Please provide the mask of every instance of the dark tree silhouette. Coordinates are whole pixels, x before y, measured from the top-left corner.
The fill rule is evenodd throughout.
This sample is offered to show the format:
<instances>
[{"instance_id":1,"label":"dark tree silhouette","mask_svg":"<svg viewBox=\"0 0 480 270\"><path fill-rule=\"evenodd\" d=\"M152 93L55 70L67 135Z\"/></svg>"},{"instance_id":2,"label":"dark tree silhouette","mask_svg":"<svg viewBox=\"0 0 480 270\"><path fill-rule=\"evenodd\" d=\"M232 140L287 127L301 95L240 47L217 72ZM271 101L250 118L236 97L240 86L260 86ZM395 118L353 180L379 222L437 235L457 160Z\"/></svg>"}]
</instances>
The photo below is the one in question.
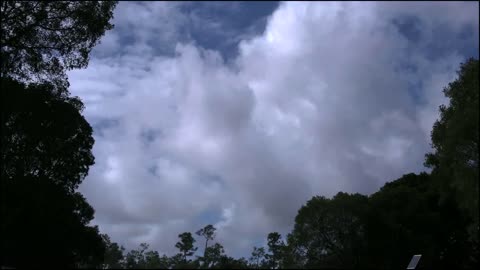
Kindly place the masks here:
<instances>
[{"instance_id":1,"label":"dark tree silhouette","mask_svg":"<svg viewBox=\"0 0 480 270\"><path fill-rule=\"evenodd\" d=\"M208 245L208 241L214 239L215 235L216 228L212 225L210 224L197 231L196 233L198 236L202 236L204 237L206 241L205 240L204 257L206 254Z\"/></svg>"},{"instance_id":2,"label":"dark tree silhouette","mask_svg":"<svg viewBox=\"0 0 480 270\"><path fill-rule=\"evenodd\" d=\"M281 238L281 235L277 232L273 232L268 234L267 239L267 243L270 254L267 254L269 268L271 269L275 269L279 268L282 264L282 260L284 256L285 245Z\"/></svg>"},{"instance_id":3,"label":"dark tree silhouette","mask_svg":"<svg viewBox=\"0 0 480 270\"><path fill-rule=\"evenodd\" d=\"M195 252L197 249L197 247L194 247L195 240L190 232L185 232L177 236L180 238L180 241L176 243L175 247L179 249L179 250L182 254L184 263L187 263L187 257L192 256Z\"/></svg>"},{"instance_id":4,"label":"dark tree silhouette","mask_svg":"<svg viewBox=\"0 0 480 270\"><path fill-rule=\"evenodd\" d=\"M91 127L81 114L84 104L77 98L71 98L56 93L53 89L51 84L32 84L27 87L23 84L7 78L0 81L2 89L2 116L1 145L2 181L10 180L16 177L39 177L43 179L48 179L63 187L67 192L71 193L76 189L88 172L89 166L94 165L94 158L91 152L94 142Z\"/></svg>"},{"instance_id":5,"label":"dark tree silhouette","mask_svg":"<svg viewBox=\"0 0 480 270\"><path fill-rule=\"evenodd\" d=\"M432 173L440 184L443 192L447 196L454 192L460 206L467 211L472 221L469 228L471 239L478 244L479 220L479 126L479 60L470 59L461 65L457 79L449 84L443 91L450 101L448 106L440 105L440 117L434 124L431 135L434 151L426 155L426 160L425 164L433 169Z\"/></svg>"},{"instance_id":6,"label":"dark tree silhouette","mask_svg":"<svg viewBox=\"0 0 480 270\"><path fill-rule=\"evenodd\" d=\"M68 84L66 77L66 70L86 67L88 63L89 53L106 31L112 28L111 20L117 1L2 1L0 7L1 11L0 22L1 28L0 49L0 58L1 62L0 71L1 77L9 76L20 81L47 81L66 91Z\"/></svg>"},{"instance_id":7,"label":"dark tree silhouette","mask_svg":"<svg viewBox=\"0 0 480 270\"><path fill-rule=\"evenodd\" d=\"M249 260L249 265L251 269L261 269L266 268L266 266L267 264L265 259L266 255L264 247L254 247L250 257Z\"/></svg>"},{"instance_id":8,"label":"dark tree silhouette","mask_svg":"<svg viewBox=\"0 0 480 270\"><path fill-rule=\"evenodd\" d=\"M89 266L103 262L104 245L96 227L89 227L88 224L93 218L94 211L82 195L75 190L88 172L88 168L93 162L91 151L93 144L92 129L80 113L83 104L77 99L54 94L50 84L39 84L27 86L10 79L0 79L2 88L1 173L2 206L1 211L2 259L6 266L57 266L68 267Z\"/></svg>"},{"instance_id":9,"label":"dark tree silhouette","mask_svg":"<svg viewBox=\"0 0 480 270\"><path fill-rule=\"evenodd\" d=\"M208 269L217 267L221 262L222 258L225 254L224 249L222 245L218 243L215 243L215 244L211 246L206 248L206 251L203 257L204 258L199 258L203 261L202 268Z\"/></svg>"},{"instance_id":10,"label":"dark tree silhouette","mask_svg":"<svg viewBox=\"0 0 480 270\"><path fill-rule=\"evenodd\" d=\"M439 202L439 196L432 179L428 174L424 173L418 175L412 174L405 175L399 179L385 185L377 192L371 196L367 228L368 257L370 262L369 268L376 269L394 269L407 264L413 254L422 254L421 265L428 268L437 269L462 268L471 250L467 242L466 217L462 215L454 201L450 199Z\"/></svg>"},{"instance_id":11,"label":"dark tree silhouette","mask_svg":"<svg viewBox=\"0 0 480 270\"><path fill-rule=\"evenodd\" d=\"M124 264L124 254L125 248L122 246L120 246L116 243L111 241L109 236L105 234L101 234L102 238L104 242L105 248L104 260L102 266L102 268L107 269L114 269L123 268Z\"/></svg>"},{"instance_id":12,"label":"dark tree silhouette","mask_svg":"<svg viewBox=\"0 0 480 270\"><path fill-rule=\"evenodd\" d=\"M298 246L297 253L307 268L326 267L339 267L344 268L359 267L361 262L359 261L360 255L364 241L365 222L365 218L368 202L368 197L358 194L348 194L340 192L331 199L320 196L316 196L309 200L306 205L302 206L295 219L295 226L292 235L294 238L291 244Z\"/></svg>"}]
</instances>

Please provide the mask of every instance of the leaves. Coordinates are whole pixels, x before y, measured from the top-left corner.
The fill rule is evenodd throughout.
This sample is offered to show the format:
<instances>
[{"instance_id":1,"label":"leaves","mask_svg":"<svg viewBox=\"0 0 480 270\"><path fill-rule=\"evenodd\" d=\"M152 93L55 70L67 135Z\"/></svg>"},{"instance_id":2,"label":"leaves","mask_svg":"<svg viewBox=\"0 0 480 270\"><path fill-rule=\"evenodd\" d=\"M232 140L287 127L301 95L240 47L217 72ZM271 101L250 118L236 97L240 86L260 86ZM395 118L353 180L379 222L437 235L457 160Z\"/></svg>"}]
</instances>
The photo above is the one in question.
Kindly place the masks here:
<instances>
[{"instance_id":1,"label":"leaves","mask_svg":"<svg viewBox=\"0 0 480 270\"><path fill-rule=\"evenodd\" d=\"M177 236L180 238L180 241L176 243L175 247L177 247L183 255L183 259L186 264L187 260L187 257L193 255L197 249L197 247L194 247L195 240L190 232L185 232Z\"/></svg>"},{"instance_id":2,"label":"leaves","mask_svg":"<svg viewBox=\"0 0 480 270\"><path fill-rule=\"evenodd\" d=\"M94 210L76 189L88 172L88 167L94 163L91 151L93 144L92 129L79 110L81 104L76 98L70 98L55 92L51 84L33 84L28 86L7 78L1 78L2 92L2 131L1 140L2 144L1 161L3 166L1 172L2 196L2 254L11 266L28 266L31 262L37 265L69 267L86 267L99 264L103 261L104 245L97 228L87 226L94 216ZM24 251L23 243L29 243L29 252Z\"/></svg>"},{"instance_id":3,"label":"leaves","mask_svg":"<svg viewBox=\"0 0 480 270\"><path fill-rule=\"evenodd\" d=\"M433 169L432 173L440 184L443 192L447 196L454 191L459 205L468 212L472 220L470 227L470 233L471 239L478 241L479 219L479 177L478 173L479 165L479 60L470 59L461 65L457 79L449 84L444 90L444 95L450 99L449 106L440 106L440 118L434 124L431 135L434 152L427 154L425 164Z\"/></svg>"},{"instance_id":4,"label":"leaves","mask_svg":"<svg viewBox=\"0 0 480 270\"><path fill-rule=\"evenodd\" d=\"M94 158L91 152L94 141L91 127L78 110L84 105L77 99L68 97L55 93L51 84L37 84L26 86L10 79L1 79L2 90L2 146L1 161L4 166L2 172L2 179L11 179L21 176L33 176L44 177L64 187L67 192L72 193L88 173L89 167L94 164Z\"/></svg>"},{"instance_id":5,"label":"leaves","mask_svg":"<svg viewBox=\"0 0 480 270\"><path fill-rule=\"evenodd\" d=\"M359 194L353 194L339 193L331 199L319 196L314 197L304 206L300 209L295 220L295 226L292 234L295 238L294 242L298 245L298 249L303 251L302 257L308 267L317 267L321 265L325 265L345 267L357 264L359 263L357 259L364 239L364 225L365 213L368 201L367 197Z\"/></svg>"},{"instance_id":6,"label":"leaves","mask_svg":"<svg viewBox=\"0 0 480 270\"><path fill-rule=\"evenodd\" d=\"M1 5L1 13L0 22L2 31L0 41L1 77L8 76L21 81L49 82L59 89L67 91L68 85L66 71L77 68L85 68L88 63L90 52L107 30L114 28L110 21L113 16L113 10L118 2L114 1L45 1L40 2L26 1L3 1Z\"/></svg>"}]
</instances>

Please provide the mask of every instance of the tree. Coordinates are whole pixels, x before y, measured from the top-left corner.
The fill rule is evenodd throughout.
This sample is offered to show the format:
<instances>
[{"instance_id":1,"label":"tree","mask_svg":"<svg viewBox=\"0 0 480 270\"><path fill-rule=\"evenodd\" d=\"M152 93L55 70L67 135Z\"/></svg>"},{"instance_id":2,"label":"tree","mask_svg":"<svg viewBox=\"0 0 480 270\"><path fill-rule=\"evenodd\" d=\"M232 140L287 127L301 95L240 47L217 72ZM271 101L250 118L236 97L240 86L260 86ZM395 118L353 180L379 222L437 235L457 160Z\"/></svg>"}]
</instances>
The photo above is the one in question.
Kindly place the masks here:
<instances>
[{"instance_id":1,"label":"tree","mask_svg":"<svg viewBox=\"0 0 480 270\"><path fill-rule=\"evenodd\" d=\"M202 236L206 239L205 243L204 254L204 258L206 255L208 245L208 241L214 239L215 235L216 228L212 225L210 224L197 231L196 233L198 236Z\"/></svg>"},{"instance_id":2,"label":"tree","mask_svg":"<svg viewBox=\"0 0 480 270\"><path fill-rule=\"evenodd\" d=\"M172 269L184 269L188 267L187 263L185 263L183 254L179 253L170 258L169 261L169 268Z\"/></svg>"},{"instance_id":3,"label":"tree","mask_svg":"<svg viewBox=\"0 0 480 270\"><path fill-rule=\"evenodd\" d=\"M295 219L295 224L293 234L296 242L298 255L303 257L300 261L305 261L304 267L311 268L326 267L330 268L335 267L346 267L350 268L360 267L360 253L363 249L365 225L364 224L368 201L368 197L358 194L348 194L340 192L331 199L320 196L316 196L307 202L307 204L301 207Z\"/></svg>"},{"instance_id":4,"label":"tree","mask_svg":"<svg viewBox=\"0 0 480 270\"><path fill-rule=\"evenodd\" d=\"M366 233L369 253L364 255L369 259L368 269L396 269L400 266L408 263L413 254L422 254L421 265L429 269L440 269L465 268L464 264L468 257L471 247L467 244L466 218L459 210L455 202L451 197L439 203L439 194L431 176L425 173L418 174L408 174L395 181L385 184L379 191L371 195Z\"/></svg>"},{"instance_id":5,"label":"tree","mask_svg":"<svg viewBox=\"0 0 480 270\"><path fill-rule=\"evenodd\" d=\"M119 246L116 242L111 242L110 237L106 234L102 234L103 242L104 240L106 250L105 251L103 266L104 269L114 269L123 268L124 266L124 261L123 263L124 256L124 252L125 250L123 246Z\"/></svg>"},{"instance_id":6,"label":"tree","mask_svg":"<svg viewBox=\"0 0 480 270\"><path fill-rule=\"evenodd\" d=\"M221 258L225 255L224 249L222 245L218 243L213 244L215 245L206 248L205 255L201 259L203 262L202 268L213 268L220 263Z\"/></svg>"},{"instance_id":7,"label":"tree","mask_svg":"<svg viewBox=\"0 0 480 270\"><path fill-rule=\"evenodd\" d=\"M450 101L448 106L440 105L440 118L435 122L431 134L432 144L434 151L426 155L425 165L433 169L432 173L441 185L444 194L456 193L457 200L461 207L466 210L471 218L470 233L471 239L478 243L479 219L479 176L478 172L479 166L479 60L470 59L461 65L457 79L449 84L443 91Z\"/></svg>"},{"instance_id":8,"label":"tree","mask_svg":"<svg viewBox=\"0 0 480 270\"><path fill-rule=\"evenodd\" d=\"M98 42L105 32L114 26L110 23L117 1L2 1L0 21L1 28L0 49L0 58L1 62L0 73L2 78L8 76L21 81L38 81L43 82L48 81L65 91L68 87L66 76L66 70L87 67L90 51Z\"/></svg>"},{"instance_id":9,"label":"tree","mask_svg":"<svg viewBox=\"0 0 480 270\"><path fill-rule=\"evenodd\" d=\"M91 151L93 144L92 129L80 113L83 104L77 99L65 97L54 93L50 84L33 84L28 86L7 78L0 78L2 87L1 176L2 207L1 212L2 257L4 265L16 267L33 265L38 266L81 267L102 263L105 246L97 228L88 226L95 212L82 195L74 190L86 175L89 167L93 162ZM24 247L28 243L28 252Z\"/></svg>"},{"instance_id":10,"label":"tree","mask_svg":"<svg viewBox=\"0 0 480 270\"><path fill-rule=\"evenodd\" d=\"M188 262L187 259L188 256L192 256L195 252L197 249L197 247L194 247L195 240L190 232L185 232L177 236L180 238L180 241L176 243L175 247L179 249L183 256L183 260L186 264Z\"/></svg>"},{"instance_id":11,"label":"tree","mask_svg":"<svg viewBox=\"0 0 480 270\"><path fill-rule=\"evenodd\" d=\"M156 251L149 251L145 253L145 269L168 269L169 267L169 259L165 254L161 257L160 257L158 252Z\"/></svg>"},{"instance_id":12,"label":"tree","mask_svg":"<svg viewBox=\"0 0 480 270\"><path fill-rule=\"evenodd\" d=\"M94 142L92 135L92 128L81 114L84 104L77 98L71 98L56 94L51 84L32 84L28 86L7 78L1 79L2 91L2 131L1 146L2 180L10 181L15 178L32 176L45 178L63 187L67 192L72 194L88 173L89 167L94 164L94 158L91 152Z\"/></svg>"},{"instance_id":13,"label":"tree","mask_svg":"<svg viewBox=\"0 0 480 270\"><path fill-rule=\"evenodd\" d=\"M138 249L129 251L126 256L125 259L126 268L129 269L139 269L137 268L145 269L146 267L146 252L150 246L146 243L141 243Z\"/></svg>"},{"instance_id":14,"label":"tree","mask_svg":"<svg viewBox=\"0 0 480 270\"><path fill-rule=\"evenodd\" d=\"M77 267L81 265L94 265L102 263L105 249L97 227L91 227L87 225L93 217L94 210L86 202L83 196L79 192L67 196L62 188L46 179L31 176L27 177L18 177L13 181L2 181L2 203L1 244L2 264L14 267Z\"/></svg>"},{"instance_id":15,"label":"tree","mask_svg":"<svg viewBox=\"0 0 480 270\"><path fill-rule=\"evenodd\" d=\"M127 269L157 269L159 268L164 269L168 269L171 264L170 259L164 255L161 258L158 252L153 250L149 250L149 245L145 243L141 243L139 247L135 250L129 251L125 257L125 264ZM179 265L183 263L180 260L179 263L173 265Z\"/></svg>"},{"instance_id":16,"label":"tree","mask_svg":"<svg viewBox=\"0 0 480 270\"><path fill-rule=\"evenodd\" d=\"M254 246L250 259L249 257L250 266L251 268L256 269L262 269L266 267L266 259L265 261L266 256L265 249L262 247L259 248L255 247Z\"/></svg>"},{"instance_id":17,"label":"tree","mask_svg":"<svg viewBox=\"0 0 480 270\"><path fill-rule=\"evenodd\" d=\"M17 267L40 267L85 268L100 267L103 262L106 247L97 227L87 226L93 218L94 210L76 189L85 177L94 160L91 151L93 144L92 130L81 114L84 105L79 99L68 97L66 70L87 66L89 52L106 30L112 27L109 23L116 2L56 2L2 1L0 5L1 16L0 55L0 83L2 90L1 170L2 204L1 212L2 256L2 265Z\"/></svg>"},{"instance_id":18,"label":"tree","mask_svg":"<svg viewBox=\"0 0 480 270\"><path fill-rule=\"evenodd\" d=\"M271 254L267 254L269 268L272 269L276 269L280 267L281 265L282 259L284 256L285 243L281 240L281 235L277 232L271 232L273 233L269 233L267 239L267 243L269 250Z\"/></svg>"},{"instance_id":19,"label":"tree","mask_svg":"<svg viewBox=\"0 0 480 270\"><path fill-rule=\"evenodd\" d=\"M211 268L214 269L246 269L248 268L248 264L246 260L244 258L236 259L232 257L230 257L226 255L222 255L220 258L219 263L213 267Z\"/></svg>"},{"instance_id":20,"label":"tree","mask_svg":"<svg viewBox=\"0 0 480 270\"><path fill-rule=\"evenodd\" d=\"M293 232L287 235L287 243L284 248L282 259L282 263L281 268L286 269L295 269L302 268L306 263L304 259L306 257L304 248L301 244L297 239L295 232Z\"/></svg>"}]
</instances>

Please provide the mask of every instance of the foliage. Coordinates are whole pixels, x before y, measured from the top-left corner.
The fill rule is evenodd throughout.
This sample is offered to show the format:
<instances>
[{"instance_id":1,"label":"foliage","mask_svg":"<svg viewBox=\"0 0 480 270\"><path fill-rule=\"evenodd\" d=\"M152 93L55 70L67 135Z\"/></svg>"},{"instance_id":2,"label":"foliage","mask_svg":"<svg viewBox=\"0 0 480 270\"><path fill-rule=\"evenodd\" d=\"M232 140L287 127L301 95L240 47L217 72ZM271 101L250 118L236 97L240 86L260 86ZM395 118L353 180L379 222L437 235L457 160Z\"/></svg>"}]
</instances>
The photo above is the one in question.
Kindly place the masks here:
<instances>
[{"instance_id":1,"label":"foliage","mask_svg":"<svg viewBox=\"0 0 480 270\"><path fill-rule=\"evenodd\" d=\"M440 118L434 124L431 135L434 152L427 154L425 164L433 169L432 173L441 185L443 193L447 196L454 192L460 206L467 211L471 219L470 232L471 239L478 241L479 221L479 147L479 60L470 59L462 64L458 73L458 78L447 86L444 90L445 95L450 101L448 106L440 105Z\"/></svg>"},{"instance_id":2,"label":"foliage","mask_svg":"<svg viewBox=\"0 0 480 270\"><path fill-rule=\"evenodd\" d=\"M267 263L265 259L266 255L265 250L263 247L257 248L259 247L254 247L249 260L250 264L250 268L255 269L262 269L266 268Z\"/></svg>"},{"instance_id":3,"label":"foliage","mask_svg":"<svg viewBox=\"0 0 480 270\"><path fill-rule=\"evenodd\" d=\"M358 194L351 195L340 192L330 200L321 196L317 196L308 201L299 211L295 220L295 225L293 233L295 237L295 241L299 249L298 254L305 263L305 267L352 267L356 267L360 266L360 255L363 249L365 229L364 222L368 201L368 197Z\"/></svg>"},{"instance_id":4,"label":"foliage","mask_svg":"<svg viewBox=\"0 0 480 270\"><path fill-rule=\"evenodd\" d=\"M405 175L399 179L387 184L370 197L370 203L367 227L367 235L369 268L392 269L407 263L413 254L422 254L422 263L424 267L438 269L459 267L468 259L467 255L470 251L468 243L467 245L466 219L460 212L453 200L439 201L439 194L435 187L433 179L426 172L418 175L412 174Z\"/></svg>"},{"instance_id":5,"label":"foliage","mask_svg":"<svg viewBox=\"0 0 480 270\"><path fill-rule=\"evenodd\" d=\"M210 224L197 231L196 233L198 236L202 236L206 239L204 251L204 256L206 255L208 243L209 240L213 240L215 236L215 232L216 228L212 225Z\"/></svg>"},{"instance_id":6,"label":"foliage","mask_svg":"<svg viewBox=\"0 0 480 270\"><path fill-rule=\"evenodd\" d=\"M197 249L197 247L194 247L195 240L190 232L185 232L177 236L180 238L180 241L176 243L175 247L179 249L179 250L182 254L184 263L187 263L187 257L192 256L195 252Z\"/></svg>"},{"instance_id":7,"label":"foliage","mask_svg":"<svg viewBox=\"0 0 480 270\"><path fill-rule=\"evenodd\" d=\"M88 173L89 166L94 165L94 158L91 152L94 142L92 135L92 128L81 114L82 102L77 98L72 98L61 95L54 92L51 84L32 84L28 86L7 78L1 79L2 93L2 141L1 161L3 165L2 172L2 180L11 179L18 177L40 177L52 181L61 186L69 193L73 192Z\"/></svg>"},{"instance_id":8,"label":"foliage","mask_svg":"<svg viewBox=\"0 0 480 270\"><path fill-rule=\"evenodd\" d=\"M110 22L113 16L113 10L118 2L115 1L1 1L1 11L0 22L1 28L0 49L0 58L1 62L0 71L2 78L8 76L21 81L30 81L49 82L65 91L68 87L66 75L67 70L86 67L89 59L89 53L106 31L114 27Z\"/></svg>"},{"instance_id":9,"label":"foliage","mask_svg":"<svg viewBox=\"0 0 480 270\"><path fill-rule=\"evenodd\" d=\"M224 249L222 245L216 242L213 246L207 247L203 258L200 258L203 262L202 268L210 269L218 265L225 254Z\"/></svg>"},{"instance_id":10,"label":"foliage","mask_svg":"<svg viewBox=\"0 0 480 270\"><path fill-rule=\"evenodd\" d=\"M107 269L114 269L123 268L124 264L124 253L125 249L123 246L119 246L116 242L111 242L110 237L106 234L101 234L102 238L104 242L105 248L105 253L102 268Z\"/></svg>"},{"instance_id":11,"label":"foliage","mask_svg":"<svg viewBox=\"0 0 480 270\"><path fill-rule=\"evenodd\" d=\"M273 232L268 234L267 239L268 243L267 243L270 254L265 255L267 258L267 262L270 269L276 269L280 267L281 265L282 259L284 256L285 245L283 241L281 239L281 235L277 232Z\"/></svg>"},{"instance_id":12,"label":"foliage","mask_svg":"<svg viewBox=\"0 0 480 270\"><path fill-rule=\"evenodd\" d=\"M104 245L97 228L88 226L93 217L94 211L82 195L75 190L86 175L89 167L93 162L91 151L93 144L92 129L80 113L81 103L78 99L58 95L53 92L51 84L33 84L28 86L7 78L1 78L2 92L2 116L1 161L3 166L1 171L2 199L2 255L6 264L10 266L40 266L85 267L99 264L103 261ZM29 242L28 251L23 246Z\"/></svg>"}]
</instances>

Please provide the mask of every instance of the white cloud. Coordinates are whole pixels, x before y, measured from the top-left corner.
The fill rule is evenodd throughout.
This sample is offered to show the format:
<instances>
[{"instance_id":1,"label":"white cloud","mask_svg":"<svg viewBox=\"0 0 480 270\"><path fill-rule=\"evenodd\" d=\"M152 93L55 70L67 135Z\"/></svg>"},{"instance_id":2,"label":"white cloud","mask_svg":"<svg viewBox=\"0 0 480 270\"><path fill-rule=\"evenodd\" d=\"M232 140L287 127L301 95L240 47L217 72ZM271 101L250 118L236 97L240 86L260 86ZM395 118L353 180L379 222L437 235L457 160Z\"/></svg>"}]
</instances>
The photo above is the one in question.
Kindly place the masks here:
<instances>
[{"instance_id":1,"label":"white cloud","mask_svg":"<svg viewBox=\"0 0 480 270\"><path fill-rule=\"evenodd\" d=\"M177 19L172 16L181 12L167 3L119 4L114 35L134 33L136 42L120 54L92 58L88 69L70 72L71 92L86 101L85 116L94 125L104 119L116 119L115 124L96 127L95 164L81 188L96 211L96 223L115 240L131 248L145 240L153 248L172 255L179 232L196 230L204 226L197 217L209 209L217 213L218 239L230 254L246 256L256 241L271 231L286 232L291 228L297 209L313 195L334 195L337 191L372 193L385 183L412 171L422 171L423 156L428 149L428 135L439 105L443 101L441 90L454 76L461 58L456 51L432 60L413 48L411 42L396 29L390 19L409 12L427 22L422 31L425 45L436 41L427 32L441 23L451 26L453 32L461 30L460 25L473 24L478 33L478 12L459 4L367 3L302 2L298 3L282 3L271 17L263 34L240 42L240 55L228 67L218 52L204 50L188 43L175 43ZM163 28L163 22L170 30L158 40L175 44L175 55L160 56L148 48ZM425 102L419 103L407 89L413 84L418 85L418 92ZM450 10L462 10L465 16L444 16ZM414 72L405 69L402 64L415 66ZM132 20L136 12L143 20Z\"/></svg>"}]
</instances>

